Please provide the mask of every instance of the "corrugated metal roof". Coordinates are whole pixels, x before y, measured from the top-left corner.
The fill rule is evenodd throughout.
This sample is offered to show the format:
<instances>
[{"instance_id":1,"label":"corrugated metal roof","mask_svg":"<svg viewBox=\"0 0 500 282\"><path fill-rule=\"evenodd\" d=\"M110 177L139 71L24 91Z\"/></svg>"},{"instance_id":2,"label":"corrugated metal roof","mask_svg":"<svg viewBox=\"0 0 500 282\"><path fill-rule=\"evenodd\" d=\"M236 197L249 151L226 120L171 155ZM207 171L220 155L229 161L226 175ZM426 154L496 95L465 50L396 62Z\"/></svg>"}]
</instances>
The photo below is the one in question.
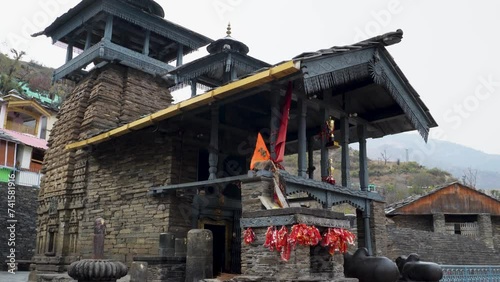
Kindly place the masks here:
<instances>
[{"instance_id":1,"label":"corrugated metal roof","mask_svg":"<svg viewBox=\"0 0 500 282\"><path fill-rule=\"evenodd\" d=\"M29 135L10 130L6 129L0 129L0 139L4 136L10 137L11 140L12 138L14 143L16 140L19 144L20 143L33 147L40 149L45 150L48 148L47 144L47 140L42 139Z\"/></svg>"}]
</instances>

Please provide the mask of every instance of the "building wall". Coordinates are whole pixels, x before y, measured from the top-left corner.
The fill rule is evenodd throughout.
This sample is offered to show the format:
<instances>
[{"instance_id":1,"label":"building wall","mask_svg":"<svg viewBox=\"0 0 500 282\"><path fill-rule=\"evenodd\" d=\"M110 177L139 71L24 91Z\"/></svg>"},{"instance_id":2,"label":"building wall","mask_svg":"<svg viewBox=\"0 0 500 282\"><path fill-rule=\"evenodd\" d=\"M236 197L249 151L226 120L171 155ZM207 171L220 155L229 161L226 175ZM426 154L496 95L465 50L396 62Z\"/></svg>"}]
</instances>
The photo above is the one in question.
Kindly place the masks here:
<instances>
[{"instance_id":1,"label":"building wall","mask_svg":"<svg viewBox=\"0 0 500 282\"><path fill-rule=\"evenodd\" d=\"M173 143L173 139L146 129L139 132L127 135L112 141L98 145L90 155L88 161L88 167L87 200L79 234L78 248L84 258L92 257L93 241L93 225L96 218L101 217L106 220L105 257L130 262L134 256L158 255L159 239L160 233L169 232L180 238L185 237L192 224L190 217L191 203L176 197L175 191L161 197L155 197L147 195L149 188L174 183L195 181L198 151L196 148L184 144L182 149Z\"/></svg>"},{"instance_id":2,"label":"building wall","mask_svg":"<svg viewBox=\"0 0 500 282\"><path fill-rule=\"evenodd\" d=\"M432 215L397 215L390 218L395 224L398 228L407 228L411 229L432 232L433 230L433 220Z\"/></svg>"},{"instance_id":3,"label":"building wall","mask_svg":"<svg viewBox=\"0 0 500 282\"><path fill-rule=\"evenodd\" d=\"M0 239L2 243L0 245L0 256L2 260L2 266L0 269L4 269L5 267L4 261L10 253L10 248L14 247L16 251L16 260L30 260L34 253L36 234L36 222L37 196L40 189L17 185L15 187L15 207L8 206L8 183L0 183L0 210L2 211L0 214ZM12 208L15 212L17 222L15 225L15 246L9 246L8 241L10 234L6 228L11 224L7 222L8 216L8 208Z\"/></svg>"},{"instance_id":4,"label":"building wall","mask_svg":"<svg viewBox=\"0 0 500 282\"><path fill-rule=\"evenodd\" d=\"M477 265L484 264L497 265L500 260L500 253L486 246L483 242L460 235L451 235L404 228L397 228L391 225L388 229L388 250L387 257L393 260L402 254L407 256L411 253L415 253L419 254L422 261L431 261L439 264L462 265Z\"/></svg>"}]
</instances>

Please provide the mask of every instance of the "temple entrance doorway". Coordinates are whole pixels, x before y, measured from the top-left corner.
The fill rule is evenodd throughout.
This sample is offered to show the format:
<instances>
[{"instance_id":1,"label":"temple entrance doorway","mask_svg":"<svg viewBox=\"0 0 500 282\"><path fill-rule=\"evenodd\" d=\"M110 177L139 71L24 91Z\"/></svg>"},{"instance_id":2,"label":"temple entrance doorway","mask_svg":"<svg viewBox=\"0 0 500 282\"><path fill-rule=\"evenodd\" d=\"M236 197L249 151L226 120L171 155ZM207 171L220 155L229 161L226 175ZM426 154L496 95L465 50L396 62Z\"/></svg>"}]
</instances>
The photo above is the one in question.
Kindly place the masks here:
<instances>
[{"instance_id":1,"label":"temple entrance doorway","mask_svg":"<svg viewBox=\"0 0 500 282\"><path fill-rule=\"evenodd\" d=\"M226 250L225 246L226 236L225 237L226 231L226 227L221 225L206 224L205 229L211 230L213 234L213 272L214 276L218 276L221 272L225 272L225 261L226 259L225 254Z\"/></svg>"},{"instance_id":2,"label":"temple entrance doorway","mask_svg":"<svg viewBox=\"0 0 500 282\"><path fill-rule=\"evenodd\" d=\"M232 243L231 237L232 230L231 223L227 221L216 221L205 219L200 221L200 228L207 229L211 231L213 235L213 273L214 277L222 273L231 273L231 256L230 247Z\"/></svg>"}]
</instances>

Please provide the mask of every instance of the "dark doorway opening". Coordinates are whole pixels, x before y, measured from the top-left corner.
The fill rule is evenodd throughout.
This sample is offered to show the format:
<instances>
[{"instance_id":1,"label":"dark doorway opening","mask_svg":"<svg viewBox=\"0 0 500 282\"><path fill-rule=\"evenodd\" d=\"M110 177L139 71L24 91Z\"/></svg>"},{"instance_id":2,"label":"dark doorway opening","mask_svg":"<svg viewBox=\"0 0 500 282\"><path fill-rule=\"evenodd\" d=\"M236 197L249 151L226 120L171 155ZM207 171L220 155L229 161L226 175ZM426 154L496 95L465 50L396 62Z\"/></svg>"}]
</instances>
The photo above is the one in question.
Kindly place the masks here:
<instances>
[{"instance_id":1,"label":"dark doorway opening","mask_svg":"<svg viewBox=\"0 0 500 282\"><path fill-rule=\"evenodd\" d=\"M209 174L209 154L208 150L201 150L199 151L198 160L198 181L201 181L208 180Z\"/></svg>"},{"instance_id":2,"label":"dark doorway opening","mask_svg":"<svg viewBox=\"0 0 500 282\"><path fill-rule=\"evenodd\" d=\"M226 261L226 226L222 225L218 225L204 224L204 228L212 231L213 235L213 272L214 278L222 272L226 271L225 263Z\"/></svg>"}]
</instances>

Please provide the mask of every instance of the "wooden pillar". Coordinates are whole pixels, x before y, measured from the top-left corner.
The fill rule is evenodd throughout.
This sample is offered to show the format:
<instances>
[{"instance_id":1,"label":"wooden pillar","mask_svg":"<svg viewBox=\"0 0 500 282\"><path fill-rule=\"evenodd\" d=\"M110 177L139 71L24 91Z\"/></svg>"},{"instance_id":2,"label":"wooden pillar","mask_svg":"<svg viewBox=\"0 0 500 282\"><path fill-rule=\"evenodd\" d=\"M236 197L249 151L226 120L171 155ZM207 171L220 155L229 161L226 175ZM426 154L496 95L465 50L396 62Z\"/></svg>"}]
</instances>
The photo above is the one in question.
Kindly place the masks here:
<instances>
[{"instance_id":1,"label":"wooden pillar","mask_svg":"<svg viewBox=\"0 0 500 282\"><path fill-rule=\"evenodd\" d=\"M373 255L372 241L371 236L370 221L371 213L371 209L370 200L366 199L365 200L365 210L363 213L364 232L365 232L364 236L365 242L365 246L367 249L370 256Z\"/></svg>"},{"instance_id":2,"label":"wooden pillar","mask_svg":"<svg viewBox=\"0 0 500 282\"><path fill-rule=\"evenodd\" d=\"M177 57L176 66L181 66L183 63L183 45L179 43L178 46L177 53Z\"/></svg>"},{"instance_id":3,"label":"wooden pillar","mask_svg":"<svg viewBox=\"0 0 500 282\"><path fill-rule=\"evenodd\" d=\"M84 50L86 50L91 47L92 41L91 43L92 35L92 28L87 28L86 40Z\"/></svg>"},{"instance_id":4,"label":"wooden pillar","mask_svg":"<svg viewBox=\"0 0 500 282\"><path fill-rule=\"evenodd\" d=\"M270 135L270 153L272 159L276 159L276 154L275 147L279 129L281 116L279 101L280 101L280 89L274 86L271 93L271 106Z\"/></svg>"},{"instance_id":5,"label":"wooden pillar","mask_svg":"<svg viewBox=\"0 0 500 282\"><path fill-rule=\"evenodd\" d=\"M106 21L105 31L104 35L104 39L108 41L111 41L112 37L113 25L113 15L108 15Z\"/></svg>"},{"instance_id":6,"label":"wooden pillar","mask_svg":"<svg viewBox=\"0 0 500 282\"><path fill-rule=\"evenodd\" d=\"M142 53L147 56L149 55L150 41L150 37L151 33L150 30L146 30L145 35L143 50L143 52Z\"/></svg>"},{"instance_id":7,"label":"wooden pillar","mask_svg":"<svg viewBox=\"0 0 500 282\"><path fill-rule=\"evenodd\" d=\"M73 43L69 43L67 46L66 58L66 62L70 62L68 61L72 60L73 56Z\"/></svg>"},{"instance_id":8,"label":"wooden pillar","mask_svg":"<svg viewBox=\"0 0 500 282\"><path fill-rule=\"evenodd\" d=\"M197 83L196 79L192 79L191 82L191 97L195 97L197 94Z\"/></svg>"},{"instance_id":9,"label":"wooden pillar","mask_svg":"<svg viewBox=\"0 0 500 282\"><path fill-rule=\"evenodd\" d=\"M321 158L320 162L321 168L321 177L322 179L326 178L329 174L328 172L329 166L329 157L328 148L326 148L326 144L328 141L328 133L327 135L328 129L326 124L326 120L327 120L329 116L326 110L327 109L322 109L323 122L321 127L322 131L321 138Z\"/></svg>"},{"instance_id":10,"label":"wooden pillar","mask_svg":"<svg viewBox=\"0 0 500 282\"><path fill-rule=\"evenodd\" d=\"M368 174L367 159L366 135L366 126L364 125L358 125L359 152L359 174L360 186L361 190L366 191L368 190L369 178Z\"/></svg>"},{"instance_id":11,"label":"wooden pillar","mask_svg":"<svg viewBox=\"0 0 500 282\"><path fill-rule=\"evenodd\" d=\"M298 137L298 175L305 178L307 177L306 168L306 155L307 145L306 126L307 106L305 102L303 97L300 97L298 101L299 116Z\"/></svg>"},{"instance_id":12,"label":"wooden pillar","mask_svg":"<svg viewBox=\"0 0 500 282\"><path fill-rule=\"evenodd\" d=\"M314 169L315 171L314 162L314 153L313 149L314 141L314 137L310 136L312 137L309 137L307 146L308 150L308 175L309 179L314 179Z\"/></svg>"},{"instance_id":13,"label":"wooden pillar","mask_svg":"<svg viewBox=\"0 0 500 282\"><path fill-rule=\"evenodd\" d=\"M219 129L218 131L219 123L219 110L217 106L214 106L211 110L211 132L210 136L209 157L209 180L217 179L216 172L217 174L218 156L218 135Z\"/></svg>"},{"instance_id":14,"label":"wooden pillar","mask_svg":"<svg viewBox=\"0 0 500 282\"><path fill-rule=\"evenodd\" d=\"M350 178L350 170L349 147L349 124L348 117L343 117L340 119L341 141L341 170L342 186L349 188L351 187Z\"/></svg>"}]
</instances>

